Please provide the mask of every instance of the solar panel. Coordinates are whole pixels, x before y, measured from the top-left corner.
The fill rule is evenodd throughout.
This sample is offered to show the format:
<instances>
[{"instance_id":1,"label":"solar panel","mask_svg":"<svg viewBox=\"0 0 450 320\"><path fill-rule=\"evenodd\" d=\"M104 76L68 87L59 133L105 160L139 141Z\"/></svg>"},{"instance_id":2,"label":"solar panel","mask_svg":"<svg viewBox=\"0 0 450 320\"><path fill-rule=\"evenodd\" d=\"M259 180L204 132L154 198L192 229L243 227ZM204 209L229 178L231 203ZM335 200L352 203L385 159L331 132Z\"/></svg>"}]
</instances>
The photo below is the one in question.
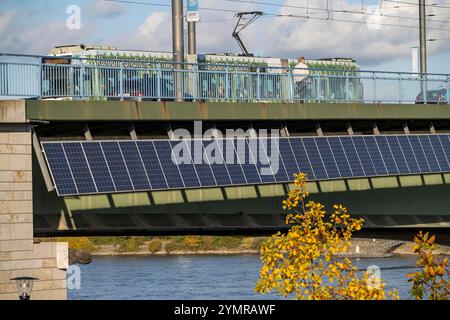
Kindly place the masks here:
<instances>
[{"instance_id":1,"label":"solar panel","mask_svg":"<svg viewBox=\"0 0 450 320\"><path fill-rule=\"evenodd\" d=\"M425 173L432 172L428 162L427 157L423 149L418 136L409 136L409 141L413 150L419 169L421 173Z\"/></svg>"},{"instance_id":2,"label":"solar panel","mask_svg":"<svg viewBox=\"0 0 450 320\"><path fill-rule=\"evenodd\" d=\"M42 142L44 152L58 195L70 195L174 189L276 183L287 183L292 181L294 173L303 172L307 174L310 180L318 180L410 174L450 172L450 135L446 134L432 135L393 135L325 137L237 138L231 139L170 141L166 140L51 142Z\"/></svg>"},{"instance_id":3,"label":"solar panel","mask_svg":"<svg viewBox=\"0 0 450 320\"><path fill-rule=\"evenodd\" d=\"M239 160L238 153L236 150L235 141L232 139L226 139L217 143L224 143L223 150L222 148L224 162L231 179L232 184L238 185L241 184L248 184L241 165Z\"/></svg>"},{"instance_id":4,"label":"solar panel","mask_svg":"<svg viewBox=\"0 0 450 320\"><path fill-rule=\"evenodd\" d=\"M301 171L298 166L297 161L292 150L290 140L288 139L278 139L278 143L280 154L284 155L283 156L283 162L285 170L286 170L287 176L288 181L292 179L294 173L297 173Z\"/></svg>"},{"instance_id":5,"label":"solar panel","mask_svg":"<svg viewBox=\"0 0 450 320\"><path fill-rule=\"evenodd\" d=\"M310 160L303 144L302 139L298 139L292 138L293 139L288 139L289 144L290 143L293 154L298 165L299 172L307 173L311 179L318 179L316 178L317 176L315 170L314 170Z\"/></svg>"},{"instance_id":6,"label":"solar panel","mask_svg":"<svg viewBox=\"0 0 450 320\"><path fill-rule=\"evenodd\" d=\"M114 192L118 190L115 188L111 173L107 165L106 160L104 155L100 143L95 143L87 142L82 144L83 149L86 156L87 161L92 173L98 192L103 193Z\"/></svg>"},{"instance_id":7,"label":"solar panel","mask_svg":"<svg viewBox=\"0 0 450 320\"><path fill-rule=\"evenodd\" d=\"M217 185L215 178L209 161L205 154L203 147L203 140L197 139L190 143L193 157L195 169L198 175L198 177L202 186L213 186ZM197 157L199 159L194 159Z\"/></svg>"},{"instance_id":8,"label":"solar panel","mask_svg":"<svg viewBox=\"0 0 450 320\"><path fill-rule=\"evenodd\" d=\"M394 158L398 169L400 174L406 174L410 173L410 171L404 155L402 149L398 140L397 136L386 136L389 146L390 149Z\"/></svg>"},{"instance_id":9,"label":"solar panel","mask_svg":"<svg viewBox=\"0 0 450 320\"><path fill-rule=\"evenodd\" d=\"M44 150L45 154L55 186L56 190L59 194L77 194L78 192L72 175L71 170L67 161L62 144L58 143L50 143L44 145Z\"/></svg>"},{"instance_id":10,"label":"solar panel","mask_svg":"<svg viewBox=\"0 0 450 320\"><path fill-rule=\"evenodd\" d=\"M66 143L62 145L67 158L68 163L71 168L72 175L73 177L79 193L96 193L97 191L96 187L94 183L93 178L88 165L82 148L80 143Z\"/></svg>"},{"instance_id":11,"label":"solar panel","mask_svg":"<svg viewBox=\"0 0 450 320\"><path fill-rule=\"evenodd\" d=\"M270 161L271 156L272 144L270 139L264 138L259 139L253 139L258 141L256 142L258 153L254 157L256 164L255 168L256 168L260 175L262 183L270 183L276 181L275 176L275 172L279 172L279 160L276 168L271 166L271 159ZM255 153L256 149L252 152Z\"/></svg>"},{"instance_id":12,"label":"solar panel","mask_svg":"<svg viewBox=\"0 0 450 320\"><path fill-rule=\"evenodd\" d=\"M121 153L123 156L124 162L128 172L133 185L134 190L147 190L152 189L149 179L139 152L135 141L120 141L119 145Z\"/></svg>"},{"instance_id":13,"label":"solar panel","mask_svg":"<svg viewBox=\"0 0 450 320\"><path fill-rule=\"evenodd\" d=\"M262 176L260 176L261 172L257 166L258 153L257 152L258 144L258 139L249 139L247 142L247 139L237 139L233 141L235 145L235 150L237 150L239 161L243 170L246 180L248 184L258 184L264 181Z\"/></svg>"},{"instance_id":14,"label":"solar panel","mask_svg":"<svg viewBox=\"0 0 450 320\"><path fill-rule=\"evenodd\" d=\"M341 175L337 165L336 162L335 158L330 146L328 139L316 139L315 138L318 149L320 150L321 158L326 169L328 177L332 179L339 178L341 177Z\"/></svg>"},{"instance_id":15,"label":"solar panel","mask_svg":"<svg viewBox=\"0 0 450 320\"><path fill-rule=\"evenodd\" d=\"M352 139L350 138L352 137L339 137L340 141L342 145L353 173L352 177L353 176L357 177L361 177L365 176L365 174L359 157Z\"/></svg>"},{"instance_id":16,"label":"solar panel","mask_svg":"<svg viewBox=\"0 0 450 320\"><path fill-rule=\"evenodd\" d=\"M306 155L307 155L316 179L322 180L323 179L328 179L328 175L326 169L324 165L318 148L316 144L315 138L307 138L305 139L299 139L300 143L302 143L306 151Z\"/></svg>"},{"instance_id":17,"label":"solar panel","mask_svg":"<svg viewBox=\"0 0 450 320\"><path fill-rule=\"evenodd\" d=\"M185 186L178 166L172 162L172 151L170 141L163 140L153 141L153 142L159 162L161 165L165 178L167 182L168 188L184 188Z\"/></svg>"},{"instance_id":18,"label":"solar panel","mask_svg":"<svg viewBox=\"0 0 450 320\"><path fill-rule=\"evenodd\" d=\"M419 140L421 144L423 150L427 158L428 163L432 172L440 172L441 170L434 151L432 147L431 142L428 136L428 135L419 136Z\"/></svg>"},{"instance_id":19,"label":"solar panel","mask_svg":"<svg viewBox=\"0 0 450 320\"><path fill-rule=\"evenodd\" d=\"M100 142L102 148L105 156L106 161L110 171L116 188L118 192L130 191L134 191L134 187L131 180L128 170L125 164L123 156L119 147L118 142Z\"/></svg>"},{"instance_id":20,"label":"solar panel","mask_svg":"<svg viewBox=\"0 0 450 320\"><path fill-rule=\"evenodd\" d=\"M406 135L404 136L398 136L397 138L400 145L402 149L403 155L407 163L408 168L410 173L420 173L420 169L415 155L411 145L408 137Z\"/></svg>"},{"instance_id":21,"label":"solar panel","mask_svg":"<svg viewBox=\"0 0 450 320\"><path fill-rule=\"evenodd\" d=\"M372 176L377 175L373 162L366 145L364 141L364 137L360 136L353 136L352 139L359 159L365 173L365 176ZM375 151L374 149L373 152Z\"/></svg>"},{"instance_id":22,"label":"solar panel","mask_svg":"<svg viewBox=\"0 0 450 320\"><path fill-rule=\"evenodd\" d=\"M374 167L377 176L378 175L384 175L388 174L384 160L380 150L378 146L374 136L366 136L363 138L364 142L372 160L372 163Z\"/></svg>"},{"instance_id":23,"label":"solar panel","mask_svg":"<svg viewBox=\"0 0 450 320\"><path fill-rule=\"evenodd\" d=\"M340 174L343 177L353 176L353 173L350 166L348 161L347 156L342 146L341 141L338 137L330 137L326 140L328 140L330 146Z\"/></svg>"},{"instance_id":24,"label":"solar panel","mask_svg":"<svg viewBox=\"0 0 450 320\"><path fill-rule=\"evenodd\" d=\"M228 169L224 163L223 150L223 144L219 143L219 142L215 140L213 141L203 141L202 145L204 151L205 163L209 164L215 181L215 185L219 185L223 186L232 184L231 178Z\"/></svg>"},{"instance_id":25,"label":"solar panel","mask_svg":"<svg viewBox=\"0 0 450 320\"><path fill-rule=\"evenodd\" d=\"M174 152L174 156L176 155L178 159L182 160L180 164L178 164L178 169L184 183L184 186L188 188L199 187L200 183L198 175L193 163L193 157L191 153L192 148L191 141L188 142L183 140L180 144L179 141L169 141L170 146L173 151L180 149L180 153L178 154Z\"/></svg>"},{"instance_id":26,"label":"solar panel","mask_svg":"<svg viewBox=\"0 0 450 320\"><path fill-rule=\"evenodd\" d=\"M164 172L158 157L154 146L153 141L140 141L137 143L138 149L140 154L149 179L152 189L169 189L168 184L166 180Z\"/></svg>"},{"instance_id":27,"label":"solar panel","mask_svg":"<svg viewBox=\"0 0 450 320\"><path fill-rule=\"evenodd\" d=\"M432 135L430 135L429 138L437 160L440 167L442 171L449 171L450 169L449 165L449 161L444 151L443 145L442 144L438 136Z\"/></svg>"},{"instance_id":28,"label":"solar panel","mask_svg":"<svg viewBox=\"0 0 450 320\"><path fill-rule=\"evenodd\" d=\"M379 151L380 149L380 154L382 155L385 166L387 171L389 175L395 175L399 174L399 170L397 166L397 164L390 148L386 137L384 136L375 136L375 138Z\"/></svg>"},{"instance_id":29,"label":"solar panel","mask_svg":"<svg viewBox=\"0 0 450 320\"><path fill-rule=\"evenodd\" d=\"M276 155L281 154L280 147L280 140L278 139L271 139L269 140L271 145L270 150L270 158L274 160L271 161L278 161L278 165L276 169L274 164L273 167L272 165L274 172L275 170L274 177L275 181L280 182L286 181L290 181L293 174L288 172L285 165L285 155L282 156L284 157L276 157Z\"/></svg>"}]
</instances>

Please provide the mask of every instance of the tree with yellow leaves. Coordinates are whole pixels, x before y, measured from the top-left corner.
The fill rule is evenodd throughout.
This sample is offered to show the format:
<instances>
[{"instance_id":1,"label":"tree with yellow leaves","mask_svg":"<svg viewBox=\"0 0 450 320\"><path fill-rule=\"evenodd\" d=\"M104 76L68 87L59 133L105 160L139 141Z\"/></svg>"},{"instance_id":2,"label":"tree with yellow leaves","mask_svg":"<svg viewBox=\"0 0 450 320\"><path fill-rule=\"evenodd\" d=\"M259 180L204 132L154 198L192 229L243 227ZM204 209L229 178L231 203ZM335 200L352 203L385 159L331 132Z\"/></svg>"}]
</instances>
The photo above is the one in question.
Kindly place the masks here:
<instances>
[{"instance_id":1,"label":"tree with yellow leaves","mask_svg":"<svg viewBox=\"0 0 450 320\"><path fill-rule=\"evenodd\" d=\"M435 236L430 236L428 232L424 234L421 230L414 239L415 244L414 253L418 254L417 265L421 270L415 273L408 274L409 281L413 283L411 291L411 295L417 300L427 299L432 300L448 300L450 295L450 272L448 258L433 254L433 251L437 249Z\"/></svg>"},{"instance_id":2,"label":"tree with yellow leaves","mask_svg":"<svg viewBox=\"0 0 450 320\"><path fill-rule=\"evenodd\" d=\"M380 300L386 298L383 281L379 281L379 285L373 285L373 275L366 273L360 278L356 267L346 258L342 259L335 255L340 252L345 252L350 244L350 240L354 232L362 229L363 219L352 218L345 207L335 204L333 213L327 215L322 204L311 201L305 204L305 199L308 195L306 188L306 175L301 173L295 176L294 184L298 187L291 191L283 204L283 209L290 211L286 218L286 223L290 228L287 233L278 233L274 235L264 243L261 249L261 259L262 265L259 279L256 286L256 291L263 294L275 291L286 297L292 297L296 299L343 299L347 300L360 299ZM394 298L398 297L397 292L387 294Z\"/></svg>"}]
</instances>

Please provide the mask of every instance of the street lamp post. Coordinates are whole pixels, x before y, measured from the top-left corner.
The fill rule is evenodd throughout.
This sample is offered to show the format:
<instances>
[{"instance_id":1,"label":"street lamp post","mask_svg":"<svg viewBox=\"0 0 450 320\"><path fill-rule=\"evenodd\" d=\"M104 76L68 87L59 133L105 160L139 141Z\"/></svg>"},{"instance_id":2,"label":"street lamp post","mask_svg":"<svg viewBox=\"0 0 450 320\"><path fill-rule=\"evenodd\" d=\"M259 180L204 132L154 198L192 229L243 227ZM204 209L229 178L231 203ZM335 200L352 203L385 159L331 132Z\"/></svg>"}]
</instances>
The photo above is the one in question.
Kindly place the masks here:
<instances>
[{"instance_id":1,"label":"street lamp post","mask_svg":"<svg viewBox=\"0 0 450 320\"><path fill-rule=\"evenodd\" d=\"M30 298L33 285L33 281L38 280L40 280L39 279L32 277L15 277L17 278L12 278L11 280L16 282L16 284L19 295L20 300L29 300Z\"/></svg>"}]
</instances>

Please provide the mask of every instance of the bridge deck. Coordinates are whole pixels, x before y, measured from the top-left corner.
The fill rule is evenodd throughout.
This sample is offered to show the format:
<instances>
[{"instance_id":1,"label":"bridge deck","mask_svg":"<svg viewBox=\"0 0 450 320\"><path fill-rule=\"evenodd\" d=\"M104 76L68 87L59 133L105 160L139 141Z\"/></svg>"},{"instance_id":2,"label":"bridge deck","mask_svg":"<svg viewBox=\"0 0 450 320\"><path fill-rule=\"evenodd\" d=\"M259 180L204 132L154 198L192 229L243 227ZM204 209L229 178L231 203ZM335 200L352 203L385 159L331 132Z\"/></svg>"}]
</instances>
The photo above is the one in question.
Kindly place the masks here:
<instances>
[{"instance_id":1,"label":"bridge deck","mask_svg":"<svg viewBox=\"0 0 450 320\"><path fill-rule=\"evenodd\" d=\"M397 120L420 119L429 120L450 119L450 105L424 104L367 104L355 103L351 104L331 103L232 103L209 102L205 103L184 102L180 103L174 102L104 101L73 101L27 100L26 105L26 117L31 120L68 121L166 121L201 120L223 121L228 120L244 121L273 120L357 120L363 119L374 120Z\"/></svg>"}]
</instances>

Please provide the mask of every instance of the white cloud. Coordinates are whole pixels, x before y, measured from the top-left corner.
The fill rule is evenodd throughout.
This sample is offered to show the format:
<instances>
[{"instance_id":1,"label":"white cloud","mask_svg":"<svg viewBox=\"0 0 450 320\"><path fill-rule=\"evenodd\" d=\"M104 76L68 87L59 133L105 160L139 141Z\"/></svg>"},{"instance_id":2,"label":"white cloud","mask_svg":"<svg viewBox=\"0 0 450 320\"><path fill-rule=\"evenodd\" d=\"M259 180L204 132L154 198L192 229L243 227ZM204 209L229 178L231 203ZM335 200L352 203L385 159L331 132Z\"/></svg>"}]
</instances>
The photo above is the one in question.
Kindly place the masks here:
<instances>
[{"instance_id":1,"label":"white cloud","mask_svg":"<svg viewBox=\"0 0 450 320\"><path fill-rule=\"evenodd\" d=\"M89 35L92 31L91 27L87 25L83 25L81 30L71 30L67 29L65 21L52 21L32 29L24 29L18 24L10 24L5 28L0 28L0 39L2 39L2 52L33 54L47 54L51 48L58 45L67 44L86 43Z\"/></svg>"},{"instance_id":2,"label":"white cloud","mask_svg":"<svg viewBox=\"0 0 450 320\"><path fill-rule=\"evenodd\" d=\"M329 13L334 19L360 21L355 23L288 17L262 17L242 32L242 39L251 52L262 53L267 56L292 58L301 55L311 58L340 57L352 57L362 65L369 66L402 58L410 59L410 47L418 42L417 13L416 6L405 6L397 9L390 8L381 10L384 15L392 15L414 18L408 19L385 17L376 22L382 24L379 29L368 28L366 24L367 16L361 14ZM74 43L94 43L101 27L107 28L106 22L98 23L95 19L91 19L77 33L64 29L64 22L54 21L33 29L26 29L18 24L13 24L14 16L11 12L0 13L0 34L3 50L34 53L45 53L54 45ZM172 51L171 36L172 30L170 10L151 13L134 31L127 30L119 34L113 34L99 41L103 44L129 49L136 49L160 51ZM236 42L231 36L234 27L233 12L204 11L202 13L202 20L197 29L197 37L198 51L202 53L221 52L240 52ZM310 9L270 7L263 9L267 12L326 18L329 14L325 11L312 10L311 7L326 8L325 0L319 0L310 5ZM209 0L201 5L211 8L220 8L245 11L258 9L258 5L247 5L219 0ZM428 37L439 38L448 38L448 31L431 30L431 28L450 28L449 24L434 22L429 24ZM429 42L428 48L429 54L450 52L450 41ZM334 9L361 10L360 4L351 5L347 0L343 2L335 2ZM306 0L289 0L288 4L299 6L306 6ZM109 7L102 13L107 14L119 14L120 10ZM400 24L414 26L414 28L403 28L396 26L388 26L384 24ZM93 5L100 6L100 2L96 1ZM114 3L101 2L110 5Z\"/></svg>"},{"instance_id":3,"label":"white cloud","mask_svg":"<svg viewBox=\"0 0 450 320\"><path fill-rule=\"evenodd\" d=\"M88 14L101 17L108 18L114 18L124 14L127 12L126 7L119 3L112 2L101 0L96 0L90 2L86 9Z\"/></svg>"},{"instance_id":4,"label":"white cloud","mask_svg":"<svg viewBox=\"0 0 450 320\"><path fill-rule=\"evenodd\" d=\"M14 11L9 11L1 13L0 14L0 34L1 34L7 31L7 30L16 17L17 17L18 13Z\"/></svg>"},{"instance_id":5,"label":"white cloud","mask_svg":"<svg viewBox=\"0 0 450 320\"><path fill-rule=\"evenodd\" d=\"M126 49L134 49L160 51L171 51L171 14L168 12L156 12L148 16L144 22L139 26L135 32L130 35L129 33L125 34L120 34L111 39L111 45L120 47Z\"/></svg>"},{"instance_id":6,"label":"white cloud","mask_svg":"<svg viewBox=\"0 0 450 320\"><path fill-rule=\"evenodd\" d=\"M368 66L400 58L409 58L411 46L418 42L418 21L414 19L403 19L388 17L380 17L376 19L372 16L332 12L314 10L310 8L326 8L326 0L321 0L309 6L309 10L297 8L286 8L270 7L270 12L286 15L310 16L310 19L295 17L262 17L242 32L241 36L249 51L275 57L294 57L301 55L311 58L340 57L352 57L362 64ZM235 22L230 20L234 13L207 11L202 11L202 20L197 29L197 37L198 51L203 53L218 52L240 52L236 42L231 36ZM167 51L171 49L171 18L169 12L152 13L128 40L115 39L121 44L133 48ZM209 0L206 6L212 8L221 8L246 11L258 9L256 5L248 5L220 0ZM396 9L383 9L381 14L394 16L417 17L417 8L413 6L406 6ZM450 43L445 41L429 47L429 53L450 51ZM341 2L331 7L335 10L361 10L360 4L351 5L347 2ZM287 5L306 7L306 1L289 0ZM430 30L437 37L446 38L445 31ZM448 24L441 24L434 22L431 27L450 28ZM367 19L379 25L376 29L365 23ZM399 27L398 24L413 26L413 28ZM328 16L334 20L317 20ZM350 20L358 22L353 23L336 20ZM213 20L218 22L207 22Z\"/></svg>"}]
</instances>

